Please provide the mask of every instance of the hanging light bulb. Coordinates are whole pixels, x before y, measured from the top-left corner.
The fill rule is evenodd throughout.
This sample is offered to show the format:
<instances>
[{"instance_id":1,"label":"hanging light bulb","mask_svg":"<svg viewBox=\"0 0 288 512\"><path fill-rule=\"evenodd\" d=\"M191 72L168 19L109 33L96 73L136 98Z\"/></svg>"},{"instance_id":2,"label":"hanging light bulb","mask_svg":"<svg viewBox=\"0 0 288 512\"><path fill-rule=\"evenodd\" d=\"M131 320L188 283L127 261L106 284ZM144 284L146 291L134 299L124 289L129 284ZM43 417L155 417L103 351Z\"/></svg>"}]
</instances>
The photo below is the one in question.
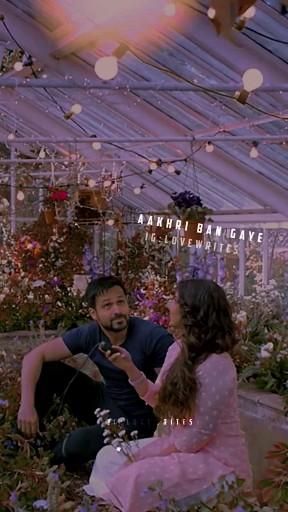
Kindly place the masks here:
<instances>
[{"instance_id":1,"label":"hanging light bulb","mask_svg":"<svg viewBox=\"0 0 288 512\"><path fill-rule=\"evenodd\" d=\"M259 152L257 148L258 148L258 144L257 142L253 142L253 144L249 154L250 158L253 158L254 159L258 157L259 156Z\"/></svg>"},{"instance_id":2,"label":"hanging light bulb","mask_svg":"<svg viewBox=\"0 0 288 512\"><path fill-rule=\"evenodd\" d=\"M211 7L210 7L207 12L207 15L209 19L214 19L216 16L216 12L215 8Z\"/></svg>"},{"instance_id":3,"label":"hanging light bulb","mask_svg":"<svg viewBox=\"0 0 288 512\"><path fill-rule=\"evenodd\" d=\"M158 163L154 161L151 161L149 164L149 169L152 170L152 171L157 169L158 167Z\"/></svg>"},{"instance_id":4,"label":"hanging light bulb","mask_svg":"<svg viewBox=\"0 0 288 512\"><path fill-rule=\"evenodd\" d=\"M42 147L39 153L39 157L40 159L44 159L46 157L46 153L44 148Z\"/></svg>"},{"instance_id":5,"label":"hanging light bulb","mask_svg":"<svg viewBox=\"0 0 288 512\"><path fill-rule=\"evenodd\" d=\"M19 190L17 193L17 200L22 201L24 200L25 196L23 192L24 191Z\"/></svg>"},{"instance_id":6,"label":"hanging light bulb","mask_svg":"<svg viewBox=\"0 0 288 512\"><path fill-rule=\"evenodd\" d=\"M242 16L243 18L247 19L251 19L255 16L256 12L256 7L254 6L252 6L246 10Z\"/></svg>"},{"instance_id":7,"label":"hanging light bulb","mask_svg":"<svg viewBox=\"0 0 288 512\"><path fill-rule=\"evenodd\" d=\"M169 164L167 170L169 174L174 174L175 172L175 166L173 164Z\"/></svg>"},{"instance_id":8,"label":"hanging light bulb","mask_svg":"<svg viewBox=\"0 0 288 512\"><path fill-rule=\"evenodd\" d=\"M214 143L212 143L209 141L206 143L205 150L207 153L211 153L213 152L215 148L213 144Z\"/></svg>"},{"instance_id":9,"label":"hanging light bulb","mask_svg":"<svg viewBox=\"0 0 288 512\"><path fill-rule=\"evenodd\" d=\"M173 2L169 2L165 5L164 9L164 13L167 17L171 17L175 16L176 12L176 4Z\"/></svg>"},{"instance_id":10,"label":"hanging light bulb","mask_svg":"<svg viewBox=\"0 0 288 512\"><path fill-rule=\"evenodd\" d=\"M103 57L97 60L94 67L96 75L101 79L104 80L111 80L115 78L117 76L118 72L118 60L116 56L112 55L110 56Z\"/></svg>"},{"instance_id":11,"label":"hanging light bulb","mask_svg":"<svg viewBox=\"0 0 288 512\"><path fill-rule=\"evenodd\" d=\"M11 141L15 139L15 134L14 133L10 133L7 137L7 140Z\"/></svg>"},{"instance_id":12,"label":"hanging light bulb","mask_svg":"<svg viewBox=\"0 0 288 512\"><path fill-rule=\"evenodd\" d=\"M76 114L76 115L81 113L82 111L82 106L79 104L74 104L73 106L72 104L71 110L72 114Z\"/></svg>"},{"instance_id":13,"label":"hanging light bulb","mask_svg":"<svg viewBox=\"0 0 288 512\"><path fill-rule=\"evenodd\" d=\"M140 187L135 187L133 191L135 195L137 195L141 194L142 190L146 187L145 186L143 183Z\"/></svg>"},{"instance_id":14,"label":"hanging light bulb","mask_svg":"<svg viewBox=\"0 0 288 512\"><path fill-rule=\"evenodd\" d=\"M19 61L15 63L13 67L15 71L19 72L23 70L23 66L24 67L22 62Z\"/></svg>"},{"instance_id":15,"label":"hanging light bulb","mask_svg":"<svg viewBox=\"0 0 288 512\"><path fill-rule=\"evenodd\" d=\"M242 104L245 104L251 92L256 90L256 89L260 88L263 83L263 75L260 70L254 68L250 68L243 74L242 79L244 88L239 92L239 91L235 94L235 98Z\"/></svg>"},{"instance_id":16,"label":"hanging light bulb","mask_svg":"<svg viewBox=\"0 0 288 512\"><path fill-rule=\"evenodd\" d=\"M94 179L90 179L89 178L88 183L89 188L94 188L96 185L96 181Z\"/></svg>"},{"instance_id":17,"label":"hanging light bulb","mask_svg":"<svg viewBox=\"0 0 288 512\"><path fill-rule=\"evenodd\" d=\"M100 142L93 142L92 144L92 148L97 151L101 149L101 147L102 147Z\"/></svg>"},{"instance_id":18,"label":"hanging light bulb","mask_svg":"<svg viewBox=\"0 0 288 512\"><path fill-rule=\"evenodd\" d=\"M242 78L244 87L247 92L251 92L259 88L260 88L263 83L263 75L260 70L254 68L250 68L244 73Z\"/></svg>"},{"instance_id":19,"label":"hanging light bulb","mask_svg":"<svg viewBox=\"0 0 288 512\"><path fill-rule=\"evenodd\" d=\"M116 223L115 222L114 219L110 219L107 221L107 225L112 226Z\"/></svg>"},{"instance_id":20,"label":"hanging light bulb","mask_svg":"<svg viewBox=\"0 0 288 512\"><path fill-rule=\"evenodd\" d=\"M65 113L64 115L64 119L68 120L72 118L73 116L81 113L82 111L82 106L79 104L75 104L71 107L70 111Z\"/></svg>"}]
</instances>

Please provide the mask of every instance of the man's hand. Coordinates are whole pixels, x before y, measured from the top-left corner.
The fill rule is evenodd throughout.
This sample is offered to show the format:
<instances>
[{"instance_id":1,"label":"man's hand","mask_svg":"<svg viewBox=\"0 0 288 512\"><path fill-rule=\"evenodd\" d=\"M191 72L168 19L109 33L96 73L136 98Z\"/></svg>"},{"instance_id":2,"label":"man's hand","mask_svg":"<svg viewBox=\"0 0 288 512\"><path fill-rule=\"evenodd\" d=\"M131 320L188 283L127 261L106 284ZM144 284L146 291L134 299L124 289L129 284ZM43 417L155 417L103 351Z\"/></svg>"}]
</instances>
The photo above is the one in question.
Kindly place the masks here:
<instances>
[{"instance_id":1,"label":"man's hand","mask_svg":"<svg viewBox=\"0 0 288 512\"><path fill-rule=\"evenodd\" d=\"M39 431L39 421L38 416L36 410L34 406L26 406L25 404L21 404L18 412L17 423L18 428L26 435L31 437L36 435Z\"/></svg>"},{"instance_id":2,"label":"man's hand","mask_svg":"<svg viewBox=\"0 0 288 512\"><path fill-rule=\"evenodd\" d=\"M132 360L131 356L129 352L123 348L119 346L114 346L112 351L102 352L107 358L113 364L127 373L134 367L134 364Z\"/></svg>"}]
</instances>

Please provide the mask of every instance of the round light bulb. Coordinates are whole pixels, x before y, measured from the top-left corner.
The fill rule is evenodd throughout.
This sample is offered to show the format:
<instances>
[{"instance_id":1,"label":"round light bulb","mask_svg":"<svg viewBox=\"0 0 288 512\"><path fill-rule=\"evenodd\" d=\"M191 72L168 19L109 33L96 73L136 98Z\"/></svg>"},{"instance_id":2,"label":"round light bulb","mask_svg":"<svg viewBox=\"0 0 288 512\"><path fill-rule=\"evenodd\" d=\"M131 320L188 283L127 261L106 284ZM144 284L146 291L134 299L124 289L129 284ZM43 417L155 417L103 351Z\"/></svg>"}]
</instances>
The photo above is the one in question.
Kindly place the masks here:
<instances>
[{"instance_id":1,"label":"round light bulb","mask_svg":"<svg viewBox=\"0 0 288 512\"><path fill-rule=\"evenodd\" d=\"M250 19L254 17L256 13L256 8L255 6L251 6L251 7L247 9L247 11L243 14L243 18Z\"/></svg>"},{"instance_id":2,"label":"round light bulb","mask_svg":"<svg viewBox=\"0 0 288 512\"><path fill-rule=\"evenodd\" d=\"M80 114L82 111L82 106L79 104L74 104L71 108L71 112L74 114Z\"/></svg>"},{"instance_id":3,"label":"round light bulb","mask_svg":"<svg viewBox=\"0 0 288 512\"><path fill-rule=\"evenodd\" d=\"M249 154L251 158L255 158L254 159L258 157L259 155L259 154L258 150L256 146L253 146L251 149Z\"/></svg>"},{"instance_id":4,"label":"round light bulb","mask_svg":"<svg viewBox=\"0 0 288 512\"><path fill-rule=\"evenodd\" d=\"M44 159L46 157L46 153L44 148L41 148L40 152L39 153L39 158Z\"/></svg>"},{"instance_id":5,"label":"round light bulb","mask_svg":"<svg viewBox=\"0 0 288 512\"><path fill-rule=\"evenodd\" d=\"M168 168L167 169L168 173L171 174L175 173L175 166L173 164L169 164Z\"/></svg>"},{"instance_id":6,"label":"round light bulb","mask_svg":"<svg viewBox=\"0 0 288 512\"><path fill-rule=\"evenodd\" d=\"M174 2L169 2L165 5L164 9L164 13L167 17L171 17L175 16L176 12L176 6Z\"/></svg>"},{"instance_id":7,"label":"round light bulb","mask_svg":"<svg viewBox=\"0 0 288 512\"><path fill-rule=\"evenodd\" d=\"M92 144L92 148L97 151L101 149L101 143L99 142L93 142Z\"/></svg>"},{"instance_id":8,"label":"round light bulb","mask_svg":"<svg viewBox=\"0 0 288 512\"><path fill-rule=\"evenodd\" d=\"M149 167L151 170L155 170L159 167L158 166L156 162L150 162Z\"/></svg>"},{"instance_id":9,"label":"round light bulb","mask_svg":"<svg viewBox=\"0 0 288 512\"><path fill-rule=\"evenodd\" d=\"M15 134L14 133L10 133L7 138L7 140L10 140L11 141L15 139Z\"/></svg>"},{"instance_id":10,"label":"round light bulb","mask_svg":"<svg viewBox=\"0 0 288 512\"><path fill-rule=\"evenodd\" d=\"M23 192L24 191L18 191L17 196L17 200L22 201L24 200L25 196Z\"/></svg>"},{"instance_id":11,"label":"round light bulb","mask_svg":"<svg viewBox=\"0 0 288 512\"><path fill-rule=\"evenodd\" d=\"M91 188L95 187L96 183L97 182L93 179L89 179L88 181L88 185L90 189Z\"/></svg>"},{"instance_id":12,"label":"round light bulb","mask_svg":"<svg viewBox=\"0 0 288 512\"><path fill-rule=\"evenodd\" d=\"M135 187L133 192L134 192L135 195L137 195L141 194L141 188L139 187Z\"/></svg>"},{"instance_id":13,"label":"round light bulb","mask_svg":"<svg viewBox=\"0 0 288 512\"><path fill-rule=\"evenodd\" d=\"M214 146L211 142L207 142L205 149L207 153L212 153L214 150L215 149Z\"/></svg>"},{"instance_id":14,"label":"round light bulb","mask_svg":"<svg viewBox=\"0 0 288 512\"><path fill-rule=\"evenodd\" d=\"M22 71L23 69L23 63L19 61L20 62L16 62L13 67L14 67L14 70L18 72Z\"/></svg>"},{"instance_id":15,"label":"round light bulb","mask_svg":"<svg viewBox=\"0 0 288 512\"><path fill-rule=\"evenodd\" d=\"M95 72L98 77L103 80L110 80L115 78L118 73L118 59L114 56L109 56L107 57L103 57L99 59L98 60L95 65Z\"/></svg>"},{"instance_id":16,"label":"round light bulb","mask_svg":"<svg viewBox=\"0 0 288 512\"><path fill-rule=\"evenodd\" d=\"M250 68L244 73L242 78L243 82L244 88L247 92L251 92L259 88L263 83L263 77L262 73L258 69L252 68Z\"/></svg>"},{"instance_id":17,"label":"round light bulb","mask_svg":"<svg viewBox=\"0 0 288 512\"><path fill-rule=\"evenodd\" d=\"M107 225L112 226L114 225L115 221L113 219L109 219L107 222Z\"/></svg>"},{"instance_id":18,"label":"round light bulb","mask_svg":"<svg viewBox=\"0 0 288 512\"><path fill-rule=\"evenodd\" d=\"M210 7L207 12L207 15L209 19L214 19L216 16L216 10L212 7Z\"/></svg>"}]
</instances>

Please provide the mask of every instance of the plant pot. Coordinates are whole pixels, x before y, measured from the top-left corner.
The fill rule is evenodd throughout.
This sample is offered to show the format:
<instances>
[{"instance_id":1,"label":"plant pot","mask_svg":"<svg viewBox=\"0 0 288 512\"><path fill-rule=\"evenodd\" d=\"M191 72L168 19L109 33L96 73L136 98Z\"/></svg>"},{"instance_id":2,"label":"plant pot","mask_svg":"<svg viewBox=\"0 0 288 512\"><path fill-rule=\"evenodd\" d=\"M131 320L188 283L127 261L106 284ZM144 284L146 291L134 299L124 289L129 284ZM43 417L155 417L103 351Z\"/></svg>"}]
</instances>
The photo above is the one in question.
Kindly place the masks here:
<instances>
[{"instance_id":1,"label":"plant pot","mask_svg":"<svg viewBox=\"0 0 288 512\"><path fill-rule=\"evenodd\" d=\"M77 191L75 199L78 204L75 208L75 216L78 222L85 221L93 221L100 220L103 216L108 207L107 201L100 190L93 190L88 188L84 188Z\"/></svg>"}]
</instances>

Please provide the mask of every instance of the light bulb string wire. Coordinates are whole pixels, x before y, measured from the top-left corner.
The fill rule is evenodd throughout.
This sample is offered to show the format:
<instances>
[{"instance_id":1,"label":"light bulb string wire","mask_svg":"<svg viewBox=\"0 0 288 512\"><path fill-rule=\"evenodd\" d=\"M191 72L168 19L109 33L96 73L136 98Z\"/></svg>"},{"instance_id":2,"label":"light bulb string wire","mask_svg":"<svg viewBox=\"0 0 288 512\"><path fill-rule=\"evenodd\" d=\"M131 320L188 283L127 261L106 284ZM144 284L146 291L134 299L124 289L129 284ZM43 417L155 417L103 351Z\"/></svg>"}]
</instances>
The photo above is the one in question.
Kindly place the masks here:
<instances>
[{"instance_id":1,"label":"light bulb string wire","mask_svg":"<svg viewBox=\"0 0 288 512\"><path fill-rule=\"evenodd\" d=\"M186 83L194 86L205 93L212 96L213 94L219 96L236 101L237 101L236 97L226 93L202 86L187 78L180 75L175 71L167 68L161 65L156 64L149 61L139 55L136 51L129 47L130 52L140 61L146 65L154 68L176 78L180 79ZM260 112L268 116L285 121L288 120L288 116L283 116L280 114L265 111L265 110L250 103L247 100L245 104L256 111ZM227 105L223 105L228 109Z\"/></svg>"}]
</instances>

